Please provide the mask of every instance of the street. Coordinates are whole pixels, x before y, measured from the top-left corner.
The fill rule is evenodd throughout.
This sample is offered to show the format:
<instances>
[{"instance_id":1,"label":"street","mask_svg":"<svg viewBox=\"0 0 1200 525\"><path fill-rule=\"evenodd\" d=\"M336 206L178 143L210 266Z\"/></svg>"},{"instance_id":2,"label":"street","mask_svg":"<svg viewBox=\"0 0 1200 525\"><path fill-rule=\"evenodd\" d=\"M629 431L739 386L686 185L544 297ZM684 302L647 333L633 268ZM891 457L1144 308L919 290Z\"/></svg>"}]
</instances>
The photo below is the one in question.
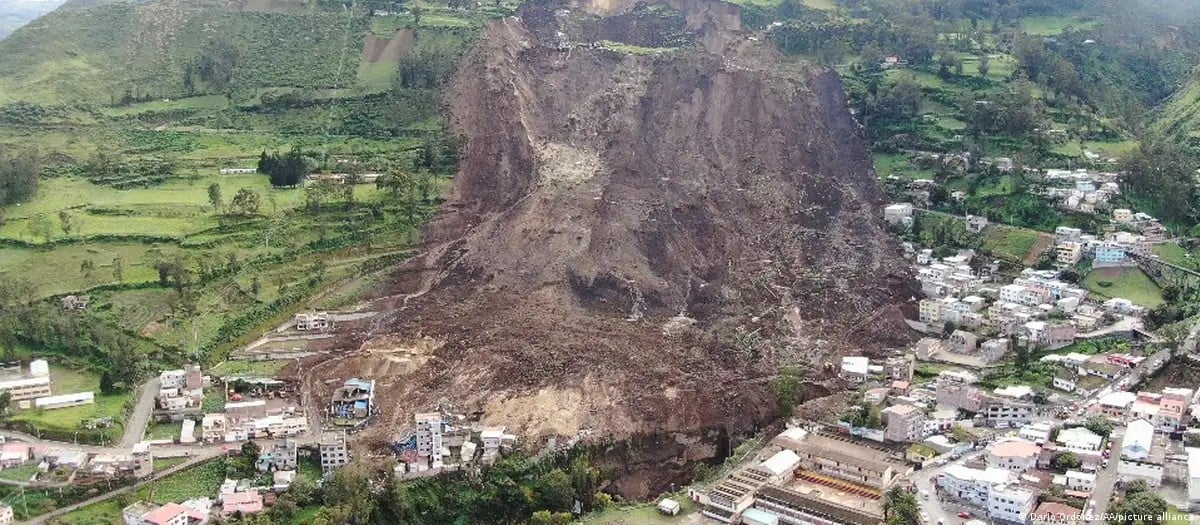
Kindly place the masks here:
<instances>
[{"instance_id":1,"label":"street","mask_svg":"<svg viewBox=\"0 0 1200 525\"><path fill-rule=\"evenodd\" d=\"M161 383L159 377L154 377L141 386L137 403L124 426L124 432L119 447L123 449L130 449L142 439L154 408L155 398L159 392Z\"/></svg>"},{"instance_id":2,"label":"street","mask_svg":"<svg viewBox=\"0 0 1200 525\"><path fill-rule=\"evenodd\" d=\"M1124 432L1124 427L1115 427L1109 439L1114 442L1111 449L1112 454L1107 467L1097 472L1097 481L1091 497L1087 501L1084 515L1085 523L1101 523L1104 521L1099 518L1107 508L1109 500L1113 493L1117 477L1118 461L1121 449Z\"/></svg>"}]
</instances>

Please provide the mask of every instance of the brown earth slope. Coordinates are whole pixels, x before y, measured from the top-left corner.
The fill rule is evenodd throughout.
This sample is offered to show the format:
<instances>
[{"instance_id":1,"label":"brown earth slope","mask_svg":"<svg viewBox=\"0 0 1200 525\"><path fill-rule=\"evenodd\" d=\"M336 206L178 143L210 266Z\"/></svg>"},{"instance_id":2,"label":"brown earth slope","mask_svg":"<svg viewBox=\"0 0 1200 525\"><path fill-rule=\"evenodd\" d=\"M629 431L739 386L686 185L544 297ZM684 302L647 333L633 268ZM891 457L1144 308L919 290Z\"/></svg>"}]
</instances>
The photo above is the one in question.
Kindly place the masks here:
<instances>
[{"instance_id":1,"label":"brown earth slope","mask_svg":"<svg viewBox=\"0 0 1200 525\"><path fill-rule=\"evenodd\" d=\"M364 339L360 350L313 367L314 376L331 379L363 375L419 353L422 365L410 374L379 377L384 421L373 432L382 439L408 423L411 413L446 401L529 438L563 436L611 443L625 473L617 489L638 497L679 479L695 461L716 456L729 436L742 436L778 418L777 403L767 387L782 365L798 364L825 379L836 357L899 344L908 337L897 307L912 296L910 280L880 220L881 201L859 126L849 114L839 79L827 70L788 62L740 27L735 7L703 1L661 6L589 5L587 10L543 3L528 4L518 17L495 21L458 70L449 100L453 129L466 140L451 199L426 231L426 253L399 270L388 295L375 305L388 310Z\"/></svg>"}]
</instances>

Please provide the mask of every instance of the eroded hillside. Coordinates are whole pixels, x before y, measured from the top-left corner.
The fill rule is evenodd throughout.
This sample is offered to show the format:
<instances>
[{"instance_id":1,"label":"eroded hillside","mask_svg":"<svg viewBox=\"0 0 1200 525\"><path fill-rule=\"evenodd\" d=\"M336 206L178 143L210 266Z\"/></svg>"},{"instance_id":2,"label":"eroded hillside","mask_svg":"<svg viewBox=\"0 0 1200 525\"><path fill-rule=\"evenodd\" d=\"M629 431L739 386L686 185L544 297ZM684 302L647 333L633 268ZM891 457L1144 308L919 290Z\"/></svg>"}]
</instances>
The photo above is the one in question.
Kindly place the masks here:
<instances>
[{"instance_id":1,"label":"eroded hillside","mask_svg":"<svg viewBox=\"0 0 1200 525\"><path fill-rule=\"evenodd\" d=\"M474 51L462 62L448 101L454 130L464 139L463 156L450 200L425 233L425 253L398 270L390 291L375 306L390 310L363 337L361 349L309 368L322 379L364 375L423 349L415 372L378 377L385 416L374 432L383 439L405 425L411 414L444 400L530 438L552 435L634 443L620 448L625 472L619 490L637 496L678 478L691 461L715 457L725 436L743 435L778 418L777 403L767 387L782 365L800 364L819 380L836 357L897 344L906 337L898 308L911 294L903 265L879 218L881 200L858 126L849 113L838 78L826 70L787 62L741 26L734 7L709 2L685 2L672 5L526 5L518 16L492 22Z\"/></svg>"}]
</instances>

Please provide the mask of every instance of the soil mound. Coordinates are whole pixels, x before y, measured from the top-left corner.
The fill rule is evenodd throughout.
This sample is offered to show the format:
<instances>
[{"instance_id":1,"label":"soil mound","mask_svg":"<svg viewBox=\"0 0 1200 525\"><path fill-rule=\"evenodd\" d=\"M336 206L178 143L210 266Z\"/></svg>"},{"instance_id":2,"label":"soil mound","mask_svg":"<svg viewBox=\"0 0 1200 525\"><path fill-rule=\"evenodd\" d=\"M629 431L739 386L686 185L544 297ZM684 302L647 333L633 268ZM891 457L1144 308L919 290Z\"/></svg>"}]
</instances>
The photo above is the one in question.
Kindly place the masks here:
<instances>
[{"instance_id":1,"label":"soil mound","mask_svg":"<svg viewBox=\"0 0 1200 525\"><path fill-rule=\"evenodd\" d=\"M909 338L898 308L914 294L906 267L881 223L881 199L859 126L849 113L838 76L824 69L788 61L767 45L765 35L742 30L735 7L716 3L683 1L666 4L526 4L519 16L493 22L458 71L448 100L453 130L463 138L461 163L450 200L425 233L425 254L400 268L377 307L387 311L366 334L363 347L379 348L373 341L432 337L441 343L419 369L408 375L379 378L384 414L381 435L408 425L411 413L444 401L529 438L556 436L610 444L627 474L618 487L627 495L644 496L689 472L692 462L720 456L732 437L742 436L778 418L777 400L768 387L782 366L801 365L815 382L829 380L837 358L901 344ZM346 378L376 366L377 352L362 351L319 367L322 378Z\"/></svg>"}]
</instances>

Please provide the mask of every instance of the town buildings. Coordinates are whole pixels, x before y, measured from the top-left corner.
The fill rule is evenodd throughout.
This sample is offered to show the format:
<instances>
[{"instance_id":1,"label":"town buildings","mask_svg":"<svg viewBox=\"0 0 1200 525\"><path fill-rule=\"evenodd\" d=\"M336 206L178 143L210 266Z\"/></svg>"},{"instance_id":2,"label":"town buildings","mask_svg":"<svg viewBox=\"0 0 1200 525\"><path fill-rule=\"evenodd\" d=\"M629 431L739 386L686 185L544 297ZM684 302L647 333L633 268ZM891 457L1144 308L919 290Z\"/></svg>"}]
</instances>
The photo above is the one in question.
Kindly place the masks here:
<instances>
[{"instance_id":1,"label":"town buildings","mask_svg":"<svg viewBox=\"0 0 1200 525\"><path fill-rule=\"evenodd\" d=\"M330 416L336 419L365 419L374 413L374 400L375 380L348 379L341 387L334 391L329 406Z\"/></svg>"},{"instance_id":2,"label":"town buildings","mask_svg":"<svg viewBox=\"0 0 1200 525\"><path fill-rule=\"evenodd\" d=\"M1037 501L1036 493L1019 487L1014 474L1009 470L1002 468L973 469L959 464L947 466L937 478L937 486L950 497L987 510L988 516L994 520L1025 524Z\"/></svg>"}]
</instances>

